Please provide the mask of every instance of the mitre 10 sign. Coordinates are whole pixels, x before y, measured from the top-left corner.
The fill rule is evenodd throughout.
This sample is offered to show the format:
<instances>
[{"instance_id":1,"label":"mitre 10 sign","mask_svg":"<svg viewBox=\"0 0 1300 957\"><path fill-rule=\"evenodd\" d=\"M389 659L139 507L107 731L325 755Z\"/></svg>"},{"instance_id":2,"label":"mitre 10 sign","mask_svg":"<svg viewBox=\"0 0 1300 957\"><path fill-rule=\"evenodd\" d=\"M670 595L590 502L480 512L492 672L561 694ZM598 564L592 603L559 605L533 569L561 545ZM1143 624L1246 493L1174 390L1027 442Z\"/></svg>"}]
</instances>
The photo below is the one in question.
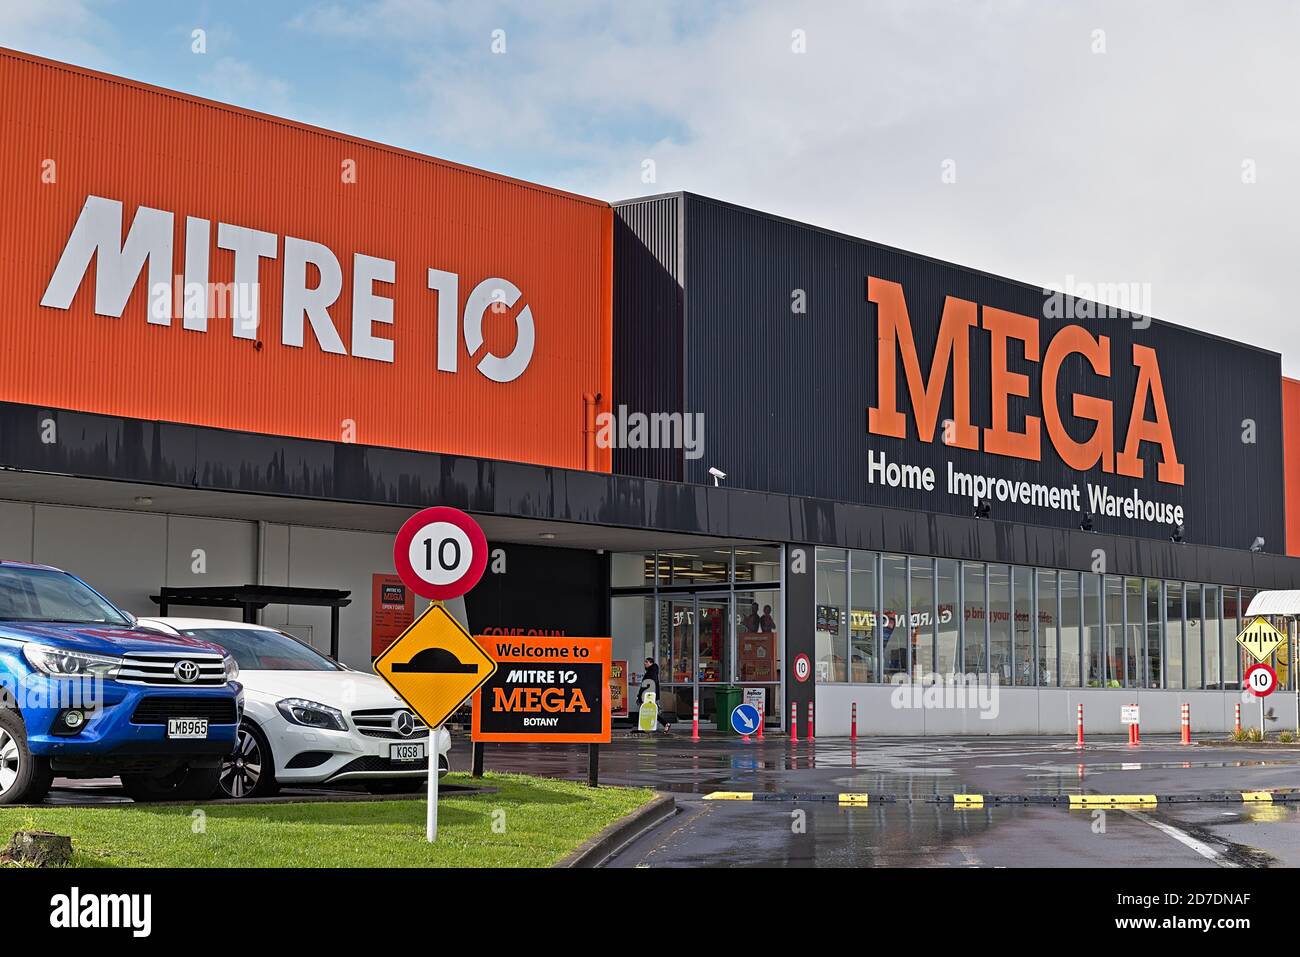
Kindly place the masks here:
<instances>
[{"instance_id":1,"label":"mitre 10 sign","mask_svg":"<svg viewBox=\"0 0 1300 957\"><path fill-rule=\"evenodd\" d=\"M608 692L612 653L612 638L541 638L504 637L478 639L497 664L497 670L474 696L472 735L474 742L609 743L611 722Z\"/></svg>"}]
</instances>

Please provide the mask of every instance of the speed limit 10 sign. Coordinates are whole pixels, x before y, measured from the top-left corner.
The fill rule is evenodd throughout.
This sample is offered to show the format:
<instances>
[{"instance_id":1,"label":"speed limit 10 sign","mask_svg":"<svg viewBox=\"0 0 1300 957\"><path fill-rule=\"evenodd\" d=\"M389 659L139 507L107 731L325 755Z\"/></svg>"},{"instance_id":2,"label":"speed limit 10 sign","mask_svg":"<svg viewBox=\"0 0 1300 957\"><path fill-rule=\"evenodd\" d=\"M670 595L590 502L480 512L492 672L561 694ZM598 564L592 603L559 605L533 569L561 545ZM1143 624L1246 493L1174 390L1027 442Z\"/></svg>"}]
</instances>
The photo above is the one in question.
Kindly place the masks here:
<instances>
[{"instance_id":1,"label":"speed limit 10 sign","mask_svg":"<svg viewBox=\"0 0 1300 957\"><path fill-rule=\"evenodd\" d=\"M1273 668L1266 664L1260 663L1253 666L1247 670L1245 677L1247 688L1257 697L1265 697L1273 693L1277 685L1277 676Z\"/></svg>"},{"instance_id":2,"label":"speed limit 10 sign","mask_svg":"<svg viewBox=\"0 0 1300 957\"><path fill-rule=\"evenodd\" d=\"M453 507L435 506L418 512L405 522L399 531L394 544L394 564L400 578L416 594L431 600L446 600L463 595L475 586L481 578L486 567L488 552L486 538L481 528L469 515Z\"/></svg>"}]
</instances>

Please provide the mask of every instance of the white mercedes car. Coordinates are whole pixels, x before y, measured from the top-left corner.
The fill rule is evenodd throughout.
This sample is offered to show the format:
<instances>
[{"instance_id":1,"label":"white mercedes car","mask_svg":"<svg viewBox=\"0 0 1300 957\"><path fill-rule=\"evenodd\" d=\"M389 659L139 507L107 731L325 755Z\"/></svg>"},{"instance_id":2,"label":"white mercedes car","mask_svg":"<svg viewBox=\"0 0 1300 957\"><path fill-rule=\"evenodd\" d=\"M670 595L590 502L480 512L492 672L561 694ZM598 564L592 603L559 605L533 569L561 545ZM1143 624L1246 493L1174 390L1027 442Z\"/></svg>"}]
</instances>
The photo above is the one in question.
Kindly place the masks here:
<instances>
[{"instance_id":1,"label":"white mercedes car","mask_svg":"<svg viewBox=\"0 0 1300 957\"><path fill-rule=\"evenodd\" d=\"M374 794L418 792L427 782L429 729L378 676L348 669L296 638L271 627L214 619L158 617L138 619L141 627L202 639L224 648L237 662L246 700L236 751L222 764L217 797L257 797L273 795L281 786L303 786L358 782ZM449 769L450 733L444 728L438 730L437 758L440 776Z\"/></svg>"}]
</instances>

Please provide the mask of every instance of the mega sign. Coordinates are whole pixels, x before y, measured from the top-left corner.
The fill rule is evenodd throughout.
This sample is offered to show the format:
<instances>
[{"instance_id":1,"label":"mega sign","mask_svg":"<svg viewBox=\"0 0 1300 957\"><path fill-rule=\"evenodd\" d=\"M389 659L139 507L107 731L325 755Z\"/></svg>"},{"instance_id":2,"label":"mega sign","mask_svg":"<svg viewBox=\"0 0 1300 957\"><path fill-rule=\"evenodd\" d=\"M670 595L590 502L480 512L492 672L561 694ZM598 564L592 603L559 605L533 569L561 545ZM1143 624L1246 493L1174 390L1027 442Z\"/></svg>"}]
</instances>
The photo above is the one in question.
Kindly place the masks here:
<instances>
[{"instance_id":1,"label":"mega sign","mask_svg":"<svg viewBox=\"0 0 1300 957\"><path fill-rule=\"evenodd\" d=\"M606 743L610 740L611 720L610 682L612 647L611 638L483 638L479 639L497 664L497 671L475 694L472 722L472 735L474 742Z\"/></svg>"},{"instance_id":2,"label":"mega sign","mask_svg":"<svg viewBox=\"0 0 1300 957\"><path fill-rule=\"evenodd\" d=\"M1094 470L1142 480L1147 467L1140 453L1145 443L1157 451L1156 480L1176 487L1184 484L1184 467L1178 458L1156 350L1135 342L1125 356L1112 357L1111 338L1072 324L1064 326L1046 341L1040 341L1039 319L951 296L946 296L929 369L923 371L902 285L872 276L867 281L867 299L878 307L876 402L868 411L868 432L900 440L908 438L908 418L900 408L897 369L902 367L916 435L924 443L940 441L946 446L1039 463L1047 443L1066 466L1081 473ZM1040 507L1171 524L1183 522L1182 504L1146 499L1136 489L1119 495L1101 483L1049 484L963 471L948 460L942 482L948 493L969 497L974 503L995 499ZM1137 374L1127 423L1116 423L1114 402L1104 394L1071 393L1064 414L1059 382L1064 364L1077 356L1102 380L1111 378L1113 361L1130 361ZM932 492L941 480L932 467L890 461L883 452L868 452L868 482ZM972 423L971 337L983 329L989 340L988 384L991 407L991 423L981 429ZM1016 422L1009 406L1013 398L1036 400L1042 415L1022 413ZM1039 377L1010 370L1010 360L1014 353L1040 368ZM1089 428L1088 437L1077 440L1067 427L1067 416ZM950 388L952 417L939 424L940 407Z\"/></svg>"}]
</instances>

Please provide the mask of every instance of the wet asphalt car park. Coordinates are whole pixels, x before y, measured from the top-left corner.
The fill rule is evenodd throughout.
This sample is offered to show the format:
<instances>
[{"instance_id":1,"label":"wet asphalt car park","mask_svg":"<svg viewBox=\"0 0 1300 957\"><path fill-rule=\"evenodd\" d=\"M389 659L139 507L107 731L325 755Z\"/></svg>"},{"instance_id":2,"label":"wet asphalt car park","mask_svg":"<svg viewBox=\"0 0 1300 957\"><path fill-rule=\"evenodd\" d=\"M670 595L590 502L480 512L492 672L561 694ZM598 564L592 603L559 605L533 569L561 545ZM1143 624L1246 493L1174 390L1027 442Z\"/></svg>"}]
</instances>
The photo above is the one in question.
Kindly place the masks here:
<instances>
[{"instance_id":1,"label":"wet asphalt car park","mask_svg":"<svg viewBox=\"0 0 1300 957\"><path fill-rule=\"evenodd\" d=\"M684 733L644 735L616 729L612 744L600 747L600 783L648 787L675 796L679 814L630 843L607 863L611 867L804 866L1194 868L1300 866L1300 803L1223 801L1222 796L1257 791L1300 792L1300 748L1182 745L1174 738L1149 737L1136 749L1120 739L1094 738L1082 750L1059 738L898 738L824 739L794 743L774 734L759 742L706 734L698 743ZM586 780L588 749L578 746L488 745L486 768ZM1073 794L1176 795L1185 800L1146 808L1072 809L1062 804L996 803L969 809L954 808L949 796L956 792L1041 798ZM114 778L95 781L57 781L48 804L129 803ZM286 789L277 800L343 800L370 797L361 788ZM466 735L453 735L452 769L468 770L472 756ZM839 804L839 794L870 794L866 806ZM749 800L713 800L719 792L754 796Z\"/></svg>"},{"instance_id":2,"label":"wet asphalt car park","mask_svg":"<svg viewBox=\"0 0 1300 957\"><path fill-rule=\"evenodd\" d=\"M600 750L601 783L651 787L674 795L680 811L675 818L635 840L607 863L613 867L788 866L1226 868L1300 865L1300 803L1192 800L1258 791L1300 791L1300 748L1180 745L1175 737L1147 739L1137 748L1120 739L1094 738L1081 751L1071 742L1042 738L871 738L792 743L774 735L760 743L712 736L693 743L688 735L634 735L615 731L615 743ZM584 748L488 746L487 768L585 779L588 756ZM955 793L1044 797L1074 794L1179 795L1186 803L1131 807L1072 809L1062 804L989 804L961 810L944 798ZM840 793L871 795L866 806L841 805ZM453 751L453 767L466 767L470 749L463 743ZM719 792L754 794L751 800L706 800Z\"/></svg>"}]
</instances>

